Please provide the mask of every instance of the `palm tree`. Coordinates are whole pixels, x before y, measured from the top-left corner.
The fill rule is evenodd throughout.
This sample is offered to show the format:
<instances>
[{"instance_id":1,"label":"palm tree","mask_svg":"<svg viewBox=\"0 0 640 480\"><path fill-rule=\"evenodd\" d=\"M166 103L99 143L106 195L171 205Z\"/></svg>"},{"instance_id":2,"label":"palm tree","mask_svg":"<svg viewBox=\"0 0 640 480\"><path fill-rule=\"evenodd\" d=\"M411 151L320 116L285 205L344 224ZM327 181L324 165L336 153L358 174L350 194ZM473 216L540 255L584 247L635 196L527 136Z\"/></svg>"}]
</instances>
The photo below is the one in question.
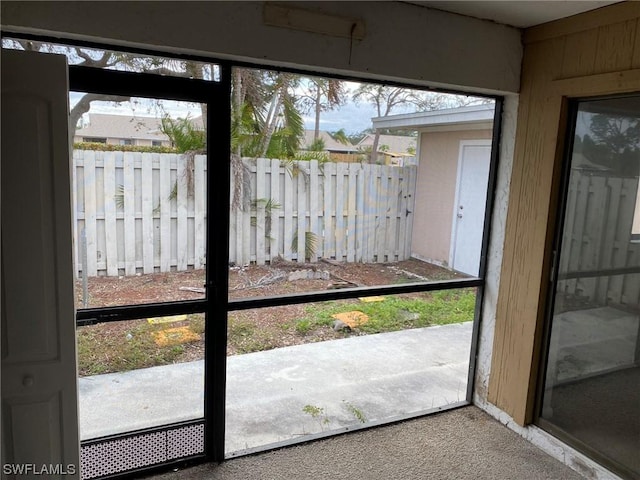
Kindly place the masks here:
<instances>
[{"instance_id":1,"label":"palm tree","mask_svg":"<svg viewBox=\"0 0 640 480\"><path fill-rule=\"evenodd\" d=\"M333 132L330 133L330 136L335 140L345 145L352 145L352 143L346 133L343 127L340 130Z\"/></svg>"},{"instance_id":2,"label":"palm tree","mask_svg":"<svg viewBox=\"0 0 640 480\"><path fill-rule=\"evenodd\" d=\"M233 101L232 110L232 149L238 156L260 157L267 156L272 158L281 157L292 157L298 149L300 140L304 133L303 121L297 106L297 101L292 92L299 80L297 76L287 73L269 72L236 68L233 75L232 96Z\"/></svg>"},{"instance_id":3,"label":"palm tree","mask_svg":"<svg viewBox=\"0 0 640 480\"><path fill-rule=\"evenodd\" d=\"M300 98L302 103L308 111L314 111L314 141L319 140L320 126L320 120L321 112L332 110L339 106L344 104L346 100L346 92L344 82L338 80L316 77L310 77L301 82L306 85L305 93Z\"/></svg>"},{"instance_id":4,"label":"palm tree","mask_svg":"<svg viewBox=\"0 0 640 480\"><path fill-rule=\"evenodd\" d=\"M195 125L193 120L188 116L185 118L172 119L167 115L161 119L161 130L170 140L174 148L180 153L185 153L191 151L203 151L206 146L206 137L204 128L199 128Z\"/></svg>"},{"instance_id":5,"label":"palm tree","mask_svg":"<svg viewBox=\"0 0 640 480\"><path fill-rule=\"evenodd\" d=\"M248 203L248 193L250 188L249 175L241 159L244 156L249 157L290 158L294 156L299 148L300 141L304 134L304 126L293 91L301 78L293 74L250 69L234 68L232 78L232 112L231 165L234 184L232 203L233 207L244 209Z\"/></svg>"}]
</instances>

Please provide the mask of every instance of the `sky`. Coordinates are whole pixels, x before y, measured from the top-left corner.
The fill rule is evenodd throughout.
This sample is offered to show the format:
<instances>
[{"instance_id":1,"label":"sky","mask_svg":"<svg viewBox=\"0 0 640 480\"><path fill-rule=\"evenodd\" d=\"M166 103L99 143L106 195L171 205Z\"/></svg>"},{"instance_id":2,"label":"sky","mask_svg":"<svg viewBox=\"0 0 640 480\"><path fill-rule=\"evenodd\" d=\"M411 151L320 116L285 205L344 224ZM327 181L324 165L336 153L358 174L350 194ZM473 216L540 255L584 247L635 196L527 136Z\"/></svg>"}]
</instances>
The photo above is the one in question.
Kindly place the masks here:
<instances>
[{"instance_id":1,"label":"sky","mask_svg":"<svg viewBox=\"0 0 640 480\"><path fill-rule=\"evenodd\" d=\"M371 118L378 116L373 106L364 104L357 105L352 102L349 102L335 110L331 111L322 112L320 119L320 130L324 130L329 132L333 132L343 128L347 134L357 133L371 127ZM311 130L315 127L313 114L304 116L305 128Z\"/></svg>"},{"instance_id":2,"label":"sky","mask_svg":"<svg viewBox=\"0 0 640 480\"><path fill-rule=\"evenodd\" d=\"M322 112L320 120L320 129L333 132L343 128L347 134L357 133L371 127L371 118L376 117L377 113L373 106L366 104L356 104L350 101L338 109L331 111ZM155 116L159 109L151 102L140 99L134 106L127 102L119 105L114 102L92 102L91 113L103 113L120 115ZM163 101L163 109L173 117L184 117L189 114L191 118L201 115L199 105L185 102ZM310 130L314 129L314 116L312 112L303 115L305 128ZM83 94L71 91L70 102L72 107ZM392 113L406 113L413 110L399 108Z\"/></svg>"},{"instance_id":3,"label":"sky","mask_svg":"<svg viewBox=\"0 0 640 480\"><path fill-rule=\"evenodd\" d=\"M371 119L378 116L374 106L366 102L360 102L356 103L351 100L351 95L359 84L354 82L345 82L348 101L336 109L322 112L320 119L320 129L329 132L333 132L343 129L347 135L359 133L372 126ZM167 113L173 118L190 116L192 119L201 115L200 105L192 103L166 100L159 101L144 99L137 99L134 103L124 102L119 105L114 102L91 102L91 113L103 113L132 116L153 116L160 117ZM313 130L315 126L314 112L303 112L302 116L306 129ZM406 106L401 105L393 109L392 114L401 114L415 112L415 106L411 105ZM71 91L70 102L72 107L83 94ZM302 95L302 90L298 93Z\"/></svg>"},{"instance_id":4,"label":"sky","mask_svg":"<svg viewBox=\"0 0 640 480\"><path fill-rule=\"evenodd\" d=\"M330 132L334 132L343 129L348 134L358 133L372 126L370 119L377 116L376 110L372 105L365 103L355 104L350 98L345 104L334 110L322 112L320 120L320 129ZM147 100L140 100L137 104L133 105L126 103L119 105L113 102L92 102L91 112L125 115L150 116L162 116L162 111L155 105ZM175 118L189 116L196 117L201 114L199 106L182 102L163 101L164 112ZM73 50L63 46L49 45L49 50L67 54L71 64L77 63L81 59L74 54ZM311 130L315 128L313 112L303 114L305 128ZM395 108L391 114L409 113L415 111L415 107L405 107L401 106ZM356 82L346 81L344 84L349 96L360 84ZM70 103L72 108L82 94L75 92L70 92ZM102 55L102 50L82 49L87 53L98 57ZM169 59L164 66L170 68L175 64L175 60ZM297 88L303 89L305 82L304 77Z\"/></svg>"}]
</instances>

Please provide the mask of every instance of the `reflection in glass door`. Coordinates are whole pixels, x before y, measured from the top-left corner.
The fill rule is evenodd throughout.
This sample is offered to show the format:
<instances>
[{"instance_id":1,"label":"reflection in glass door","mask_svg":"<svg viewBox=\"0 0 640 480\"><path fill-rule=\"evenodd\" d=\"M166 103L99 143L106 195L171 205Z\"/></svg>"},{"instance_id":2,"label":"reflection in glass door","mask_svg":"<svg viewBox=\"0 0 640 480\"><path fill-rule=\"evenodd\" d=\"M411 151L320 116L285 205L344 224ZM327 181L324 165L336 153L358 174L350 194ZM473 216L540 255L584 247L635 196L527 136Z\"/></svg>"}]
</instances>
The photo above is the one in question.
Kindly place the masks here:
<instances>
[{"instance_id":1,"label":"reflection in glass door","mask_svg":"<svg viewBox=\"0 0 640 480\"><path fill-rule=\"evenodd\" d=\"M566 178L566 196L562 231L556 243L559 254L556 262L547 363L539 422L541 426L613 470L631 478L640 478L640 275L640 225L638 177L640 170L640 96L578 102L575 109L573 143L568 162L570 170Z\"/></svg>"}]
</instances>

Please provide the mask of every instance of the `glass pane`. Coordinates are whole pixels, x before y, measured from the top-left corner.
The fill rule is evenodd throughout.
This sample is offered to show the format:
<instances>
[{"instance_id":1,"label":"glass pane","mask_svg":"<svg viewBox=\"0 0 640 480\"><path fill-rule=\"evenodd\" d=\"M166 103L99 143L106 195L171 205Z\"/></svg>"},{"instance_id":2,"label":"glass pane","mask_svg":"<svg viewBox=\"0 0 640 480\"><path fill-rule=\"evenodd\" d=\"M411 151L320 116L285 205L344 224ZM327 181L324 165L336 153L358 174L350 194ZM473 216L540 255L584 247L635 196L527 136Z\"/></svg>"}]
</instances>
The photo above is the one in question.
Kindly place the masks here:
<instances>
[{"instance_id":1,"label":"glass pane","mask_svg":"<svg viewBox=\"0 0 640 480\"><path fill-rule=\"evenodd\" d=\"M232 135L230 262L230 297L259 296L359 285L385 285L416 281L435 281L478 276L489 172L494 104L485 99L266 71L235 68L231 109L237 113Z\"/></svg>"},{"instance_id":2,"label":"glass pane","mask_svg":"<svg viewBox=\"0 0 640 480\"><path fill-rule=\"evenodd\" d=\"M206 153L203 105L165 100L108 96L86 105L87 95L71 91L70 95L73 132L73 167L74 241L77 273L76 288L77 308L150 303L204 298L206 227Z\"/></svg>"},{"instance_id":3,"label":"glass pane","mask_svg":"<svg viewBox=\"0 0 640 480\"><path fill-rule=\"evenodd\" d=\"M117 322L111 322L90 326L85 326L77 328L79 384L79 416L81 440L85 440L194 419L202 418L204 409L204 337L205 323L203 313Z\"/></svg>"},{"instance_id":4,"label":"glass pane","mask_svg":"<svg viewBox=\"0 0 640 480\"><path fill-rule=\"evenodd\" d=\"M581 102L578 110L559 265L542 411L543 418L627 471L640 473L640 391L640 245L635 238L638 204L638 174L640 170L640 96L608 100Z\"/></svg>"},{"instance_id":5,"label":"glass pane","mask_svg":"<svg viewBox=\"0 0 640 480\"><path fill-rule=\"evenodd\" d=\"M476 294L475 289L460 289L439 292L377 297L240 311L229 313L227 375L226 452L229 457L246 450L275 443L303 440L312 434L356 428L372 422L388 421L465 401Z\"/></svg>"},{"instance_id":6,"label":"glass pane","mask_svg":"<svg viewBox=\"0 0 640 480\"><path fill-rule=\"evenodd\" d=\"M192 78L219 82L220 78L220 69L219 65L191 60L183 60L174 58L146 55L93 48L69 46L48 42L41 42L21 39L3 38L2 44L3 48L38 51L45 53L63 54L67 56L68 64L113 70Z\"/></svg>"}]
</instances>

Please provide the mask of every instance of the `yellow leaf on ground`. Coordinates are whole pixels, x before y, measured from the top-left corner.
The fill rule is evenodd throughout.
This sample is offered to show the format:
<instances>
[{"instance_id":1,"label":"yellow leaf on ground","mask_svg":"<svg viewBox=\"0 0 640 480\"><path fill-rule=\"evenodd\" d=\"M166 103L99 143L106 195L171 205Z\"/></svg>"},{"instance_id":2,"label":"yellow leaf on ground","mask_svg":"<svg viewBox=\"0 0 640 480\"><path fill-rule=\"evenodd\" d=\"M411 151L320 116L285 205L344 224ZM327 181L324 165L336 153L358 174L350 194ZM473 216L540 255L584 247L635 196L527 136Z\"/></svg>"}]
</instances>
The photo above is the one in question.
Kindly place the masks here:
<instances>
[{"instance_id":1,"label":"yellow leaf on ground","mask_svg":"<svg viewBox=\"0 0 640 480\"><path fill-rule=\"evenodd\" d=\"M200 340L200 335L195 333L185 326L186 327L181 327L171 328L155 332L153 332L154 341L159 346L170 346L193 342Z\"/></svg>"},{"instance_id":2,"label":"yellow leaf on ground","mask_svg":"<svg viewBox=\"0 0 640 480\"><path fill-rule=\"evenodd\" d=\"M370 296L368 297L360 297L359 300L366 303L373 302L381 302L385 300L384 297L380 296Z\"/></svg>"},{"instance_id":3,"label":"yellow leaf on ground","mask_svg":"<svg viewBox=\"0 0 640 480\"><path fill-rule=\"evenodd\" d=\"M362 312L358 311L352 311L348 312L344 312L332 315L331 317L341 321L353 329L368 322L369 320L369 316Z\"/></svg>"},{"instance_id":4,"label":"yellow leaf on ground","mask_svg":"<svg viewBox=\"0 0 640 480\"><path fill-rule=\"evenodd\" d=\"M147 318L148 323L153 325L158 324L172 323L187 320L187 314L182 314L179 315L164 317Z\"/></svg>"}]
</instances>

